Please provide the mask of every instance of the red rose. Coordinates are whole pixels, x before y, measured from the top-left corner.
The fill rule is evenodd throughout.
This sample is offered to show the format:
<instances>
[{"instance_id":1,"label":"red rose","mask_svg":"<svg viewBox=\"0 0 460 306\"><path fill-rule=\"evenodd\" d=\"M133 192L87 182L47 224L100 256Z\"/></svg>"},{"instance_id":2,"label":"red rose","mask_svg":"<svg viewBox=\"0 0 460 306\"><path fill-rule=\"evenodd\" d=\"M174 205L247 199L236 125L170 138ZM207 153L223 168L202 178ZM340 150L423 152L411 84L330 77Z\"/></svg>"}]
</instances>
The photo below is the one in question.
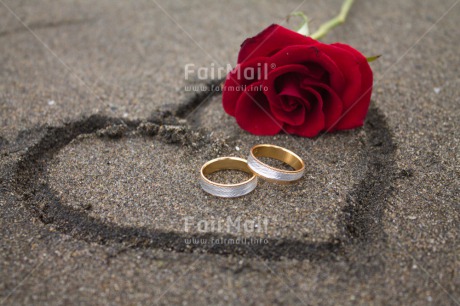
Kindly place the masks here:
<instances>
[{"instance_id":1,"label":"red rose","mask_svg":"<svg viewBox=\"0 0 460 306\"><path fill-rule=\"evenodd\" d=\"M306 137L314 137L321 131L330 131L350 129L363 125L370 102L373 78L372 72L365 57L352 47L341 43L325 44L277 25L271 25L258 35L243 42L238 58L238 65L227 76L223 89L223 107L228 114L235 117L240 127L254 134L261 135L274 135L281 131Z\"/></svg>"}]
</instances>

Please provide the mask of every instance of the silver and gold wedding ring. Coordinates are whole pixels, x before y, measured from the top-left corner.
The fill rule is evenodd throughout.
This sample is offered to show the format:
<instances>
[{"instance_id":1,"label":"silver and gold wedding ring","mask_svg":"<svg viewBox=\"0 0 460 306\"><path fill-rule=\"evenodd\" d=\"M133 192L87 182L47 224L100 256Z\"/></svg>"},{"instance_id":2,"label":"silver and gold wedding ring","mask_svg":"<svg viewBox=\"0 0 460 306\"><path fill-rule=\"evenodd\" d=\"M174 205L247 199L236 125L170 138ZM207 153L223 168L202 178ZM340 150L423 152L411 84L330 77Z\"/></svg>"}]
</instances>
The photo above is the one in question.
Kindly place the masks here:
<instances>
[{"instance_id":1,"label":"silver and gold wedding ring","mask_svg":"<svg viewBox=\"0 0 460 306\"><path fill-rule=\"evenodd\" d=\"M257 185L257 177L248 166L247 160L235 157L223 157L214 159L204 164L201 169L201 176L200 183L202 188L207 192L215 196L222 197L237 197L245 195L254 190ZM223 170L239 170L250 174L251 176L249 179L243 182L235 184L223 184L214 182L208 179L206 175Z\"/></svg>"},{"instance_id":2,"label":"silver and gold wedding ring","mask_svg":"<svg viewBox=\"0 0 460 306\"><path fill-rule=\"evenodd\" d=\"M305 165L303 161L299 156L287 149L278 146L267 144L261 144L253 147L250 152L247 163L250 169L259 176L270 181L280 183L287 183L297 181L303 176L305 169ZM285 170L276 168L268 165L259 160L258 157L263 157L272 158L284 162L290 166L295 170Z\"/></svg>"}]
</instances>

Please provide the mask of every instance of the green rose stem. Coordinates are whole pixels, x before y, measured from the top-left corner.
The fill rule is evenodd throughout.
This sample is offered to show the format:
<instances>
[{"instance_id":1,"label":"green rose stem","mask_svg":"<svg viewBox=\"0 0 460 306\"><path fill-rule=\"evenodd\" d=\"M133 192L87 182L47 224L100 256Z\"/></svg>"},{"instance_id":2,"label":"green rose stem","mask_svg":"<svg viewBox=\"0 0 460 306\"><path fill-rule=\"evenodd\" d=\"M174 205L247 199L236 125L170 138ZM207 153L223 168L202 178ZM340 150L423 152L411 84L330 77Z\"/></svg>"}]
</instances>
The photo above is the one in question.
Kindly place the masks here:
<instances>
[{"instance_id":1,"label":"green rose stem","mask_svg":"<svg viewBox=\"0 0 460 306\"><path fill-rule=\"evenodd\" d=\"M327 35L329 31L338 26L344 23L354 1L355 0L345 0L343 4L342 5L340 12L337 16L325 23L321 25L317 31L310 35L310 37L316 40L318 40Z\"/></svg>"},{"instance_id":2,"label":"green rose stem","mask_svg":"<svg viewBox=\"0 0 460 306\"><path fill-rule=\"evenodd\" d=\"M291 13L288 17L295 16L303 18L303 23L297 32L302 35L309 36L314 39L318 40L322 38L326 35L334 28L344 23L354 1L355 0L345 0L342 5L341 9L338 15L332 19L325 23L321 25L317 31L310 35L309 34L309 29L308 25L309 19L304 13L299 11ZM367 62L372 62L378 59L382 55L376 55L374 56L366 57Z\"/></svg>"},{"instance_id":3,"label":"green rose stem","mask_svg":"<svg viewBox=\"0 0 460 306\"><path fill-rule=\"evenodd\" d=\"M337 26L344 23L354 1L355 0L345 0L342 5L340 13L335 17L327 22L321 25L317 31L311 35L309 33L309 29L308 25L309 21L308 17L301 11L297 11L292 13L287 17L287 21L289 21L289 18L293 16L302 18L303 22L301 26L296 32L305 36L309 36L314 39L318 40L323 37L331 30Z\"/></svg>"}]
</instances>

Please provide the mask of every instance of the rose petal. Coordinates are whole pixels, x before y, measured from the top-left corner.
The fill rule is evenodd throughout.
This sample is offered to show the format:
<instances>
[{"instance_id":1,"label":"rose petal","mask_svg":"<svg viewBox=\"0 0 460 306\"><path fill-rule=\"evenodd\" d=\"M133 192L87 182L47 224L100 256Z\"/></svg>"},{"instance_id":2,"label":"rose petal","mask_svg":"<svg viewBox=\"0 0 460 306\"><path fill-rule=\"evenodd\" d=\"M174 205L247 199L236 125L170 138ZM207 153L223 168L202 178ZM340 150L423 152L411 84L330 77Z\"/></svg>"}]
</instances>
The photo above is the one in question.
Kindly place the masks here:
<instances>
[{"instance_id":1,"label":"rose petal","mask_svg":"<svg viewBox=\"0 0 460 306\"><path fill-rule=\"evenodd\" d=\"M360 83L361 87L351 104L347 105L344 111L343 117L337 125L335 129L341 130L354 128L363 125L365 118L367 114L371 98L373 83L373 73L365 57L360 52L348 45L339 43L335 43L334 46L340 49L345 50L353 54L356 63L358 64L361 77L361 81Z\"/></svg>"},{"instance_id":2,"label":"rose petal","mask_svg":"<svg viewBox=\"0 0 460 306\"><path fill-rule=\"evenodd\" d=\"M242 44L238 57L238 64L256 57L265 56L270 56L287 46L296 45L307 45L314 44L315 40L283 27L275 24L273 24L257 35L251 38L246 39Z\"/></svg>"},{"instance_id":3,"label":"rose petal","mask_svg":"<svg viewBox=\"0 0 460 306\"><path fill-rule=\"evenodd\" d=\"M283 107L277 108L271 108L274 117L280 121L291 125L299 125L303 123L304 122L306 110L307 106L305 105L305 101L296 101L297 105L293 110L287 111L282 108ZM294 98L290 96L285 96L282 98L295 99L300 99L298 98Z\"/></svg>"},{"instance_id":4,"label":"rose petal","mask_svg":"<svg viewBox=\"0 0 460 306\"><path fill-rule=\"evenodd\" d=\"M249 132L258 135L274 135L280 132L282 128L282 123L275 119L271 112L268 101L262 90L255 90L260 86L262 86L262 82L251 84L242 94L239 98L236 104L235 117L240 127Z\"/></svg>"},{"instance_id":5,"label":"rose petal","mask_svg":"<svg viewBox=\"0 0 460 306\"><path fill-rule=\"evenodd\" d=\"M339 96L326 84L315 81L307 80L307 79L302 82L301 87L305 89L311 88L319 92L322 98L323 104L323 112L325 116L325 125L324 129L329 132L334 128L341 116L343 111L343 103Z\"/></svg>"},{"instance_id":6,"label":"rose petal","mask_svg":"<svg viewBox=\"0 0 460 306\"><path fill-rule=\"evenodd\" d=\"M310 84L322 84L314 80L314 75L311 81L311 70L304 66L291 64L291 65L282 66L270 72L269 72L267 80L263 83L267 90L265 93L270 103L270 105L273 115L279 120L293 126L301 125L305 120L305 118L301 119L300 114L306 115L307 111L309 114L313 108L310 102L311 95L302 90L300 91L301 87L300 83L306 80L310 80ZM304 110L299 110L299 114L294 114L294 112L287 112L282 108L283 102L282 97L287 95L294 96L301 100L304 106ZM341 113L342 108L339 104L337 112ZM331 111L327 111L334 115L336 114ZM297 80L294 78L297 74ZM337 114L334 118L338 118Z\"/></svg>"},{"instance_id":7,"label":"rose petal","mask_svg":"<svg viewBox=\"0 0 460 306\"><path fill-rule=\"evenodd\" d=\"M269 72L267 78L264 82L264 87L268 88L265 93L270 101L271 105L276 106L281 104L278 96L282 91L285 86L287 79L282 76L288 75L288 77L292 77L298 74L298 81L296 81L299 87L300 82L310 77L310 71L307 67L300 65L290 64L292 65L286 65Z\"/></svg>"},{"instance_id":8,"label":"rose petal","mask_svg":"<svg viewBox=\"0 0 460 306\"><path fill-rule=\"evenodd\" d=\"M274 116L279 120L287 124L292 125L299 125L304 122L306 110L310 108L310 104L308 100L300 90L299 85L299 81L295 81L291 78L287 78L286 83L283 87L282 91L278 95L279 100L280 104L271 104L271 109ZM289 107L285 107L287 100L288 102L294 104Z\"/></svg>"},{"instance_id":9,"label":"rose petal","mask_svg":"<svg viewBox=\"0 0 460 306\"><path fill-rule=\"evenodd\" d=\"M232 71L228 73L222 91L222 102L224 110L231 116L235 116L236 103L239 98L243 92L243 88L255 82L259 81L260 78L265 78L265 76L257 75L255 79L245 78L245 70L247 76L250 71L248 70L252 69L256 72L261 70L261 74L265 74L264 69L265 65L267 65L267 58L260 57L243 63L238 65Z\"/></svg>"},{"instance_id":10,"label":"rose petal","mask_svg":"<svg viewBox=\"0 0 460 306\"><path fill-rule=\"evenodd\" d=\"M266 82L264 83L267 90L266 94L269 99L273 115L279 120L285 123L284 128L287 133L291 134L295 134L306 137L315 137L324 127L325 118L322 110L323 102L321 97L318 92L310 88L303 90L300 85L300 80L306 76L308 77L308 68L298 65L288 65L280 68L270 73ZM282 98L288 96L298 99L303 106L302 111L296 112L286 112L282 110ZM278 81L281 88L277 89L275 83ZM302 115L302 117L297 116Z\"/></svg>"},{"instance_id":11,"label":"rose petal","mask_svg":"<svg viewBox=\"0 0 460 306\"><path fill-rule=\"evenodd\" d=\"M335 45L325 45L325 44L318 47L333 59L340 70L344 72L345 82L347 84L342 92L337 92L341 98L343 103L343 113L340 119L332 129L333 130L340 130L347 127L350 128L361 126L363 122L368 107L367 103L358 103L360 100L362 84L362 78L359 66L359 62L352 52L339 47ZM348 111L353 105L353 110Z\"/></svg>"},{"instance_id":12,"label":"rose petal","mask_svg":"<svg viewBox=\"0 0 460 306\"><path fill-rule=\"evenodd\" d=\"M305 119L302 125L295 126L291 125L285 125L285 131L290 134L295 134L304 137L314 137L318 135L320 131L324 130L324 126L325 118L322 109L323 103L321 95L311 88L307 90L317 98L316 103L312 103L312 110L306 113Z\"/></svg>"},{"instance_id":13,"label":"rose petal","mask_svg":"<svg viewBox=\"0 0 460 306\"><path fill-rule=\"evenodd\" d=\"M295 110L300 106L305 106L306 110L309 110L311 107L309 102L307 101L300 100L297 98L291 96L287 96L281 95L281 107L284 111L289 112L291 112Z\"/></svg>"},{"instance_id":14,"label":"rose petal","mask_svg":"<svg viewBox=\"0 0 460 306\"><path fill-rule=\"evenodd\" d=\"M279 68L269 72L268 77L273 73L277 72L280 68L286 74L292 65L308 67L310 65L317 68L318 65L328 72L326 79L322 80L334 90L338 93L343 92L346 88L347 84L347 80L345 77L345 72L324 52L320 50L319 46L323 44L318 43L310 46L292 46L284 48L281 52L276 53L270 60L272 64ZM313 74L311 78L315 78Z\"/></svg>"}]
</instances>

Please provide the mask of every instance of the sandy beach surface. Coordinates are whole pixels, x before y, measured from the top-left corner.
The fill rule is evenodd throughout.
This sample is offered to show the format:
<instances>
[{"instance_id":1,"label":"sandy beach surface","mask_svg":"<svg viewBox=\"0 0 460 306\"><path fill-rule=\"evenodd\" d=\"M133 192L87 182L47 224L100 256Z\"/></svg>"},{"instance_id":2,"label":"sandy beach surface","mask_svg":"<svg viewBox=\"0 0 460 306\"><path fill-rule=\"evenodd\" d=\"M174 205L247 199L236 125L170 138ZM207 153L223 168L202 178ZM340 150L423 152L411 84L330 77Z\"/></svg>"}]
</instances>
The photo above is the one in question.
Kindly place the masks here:
<instances>
[{"instance_id":1,"label":"sandy beach surface","mask_svg":"<svg viewBox=\"0 0 460 306\"><path fill-rule=\"evenodd\" d=\"M349 43L366 55L383 55L371 64L375 81L370 110L364 128L306 139L283 134L267 137L252 135L239 128L234 119L223 112L221 93L213 91L219 83L219 76L203 80L196 75L185 76L187 64L200 67L235 65L240 43L274 22L294 28L295 19L286 24L286 15L295 10L305 11L312 20L312 29L335 15L342 1L163 1L22 1L0 0L0 304L9 305L442 305L460 305L460 170L459 29L460 1L450 0L428 1L356 1L345 24L331 32L324 41ZM216 198L204 192L199 185L199 169L205 161L225 155L246 158L252 145L270 143L289 148L305 160L306 176L295 185L276 185L261 180L257 189L246 196L233 199ZM214 176L217 181L240 180L245 177L232 172Z\"/></svg>"}]
</instances>

